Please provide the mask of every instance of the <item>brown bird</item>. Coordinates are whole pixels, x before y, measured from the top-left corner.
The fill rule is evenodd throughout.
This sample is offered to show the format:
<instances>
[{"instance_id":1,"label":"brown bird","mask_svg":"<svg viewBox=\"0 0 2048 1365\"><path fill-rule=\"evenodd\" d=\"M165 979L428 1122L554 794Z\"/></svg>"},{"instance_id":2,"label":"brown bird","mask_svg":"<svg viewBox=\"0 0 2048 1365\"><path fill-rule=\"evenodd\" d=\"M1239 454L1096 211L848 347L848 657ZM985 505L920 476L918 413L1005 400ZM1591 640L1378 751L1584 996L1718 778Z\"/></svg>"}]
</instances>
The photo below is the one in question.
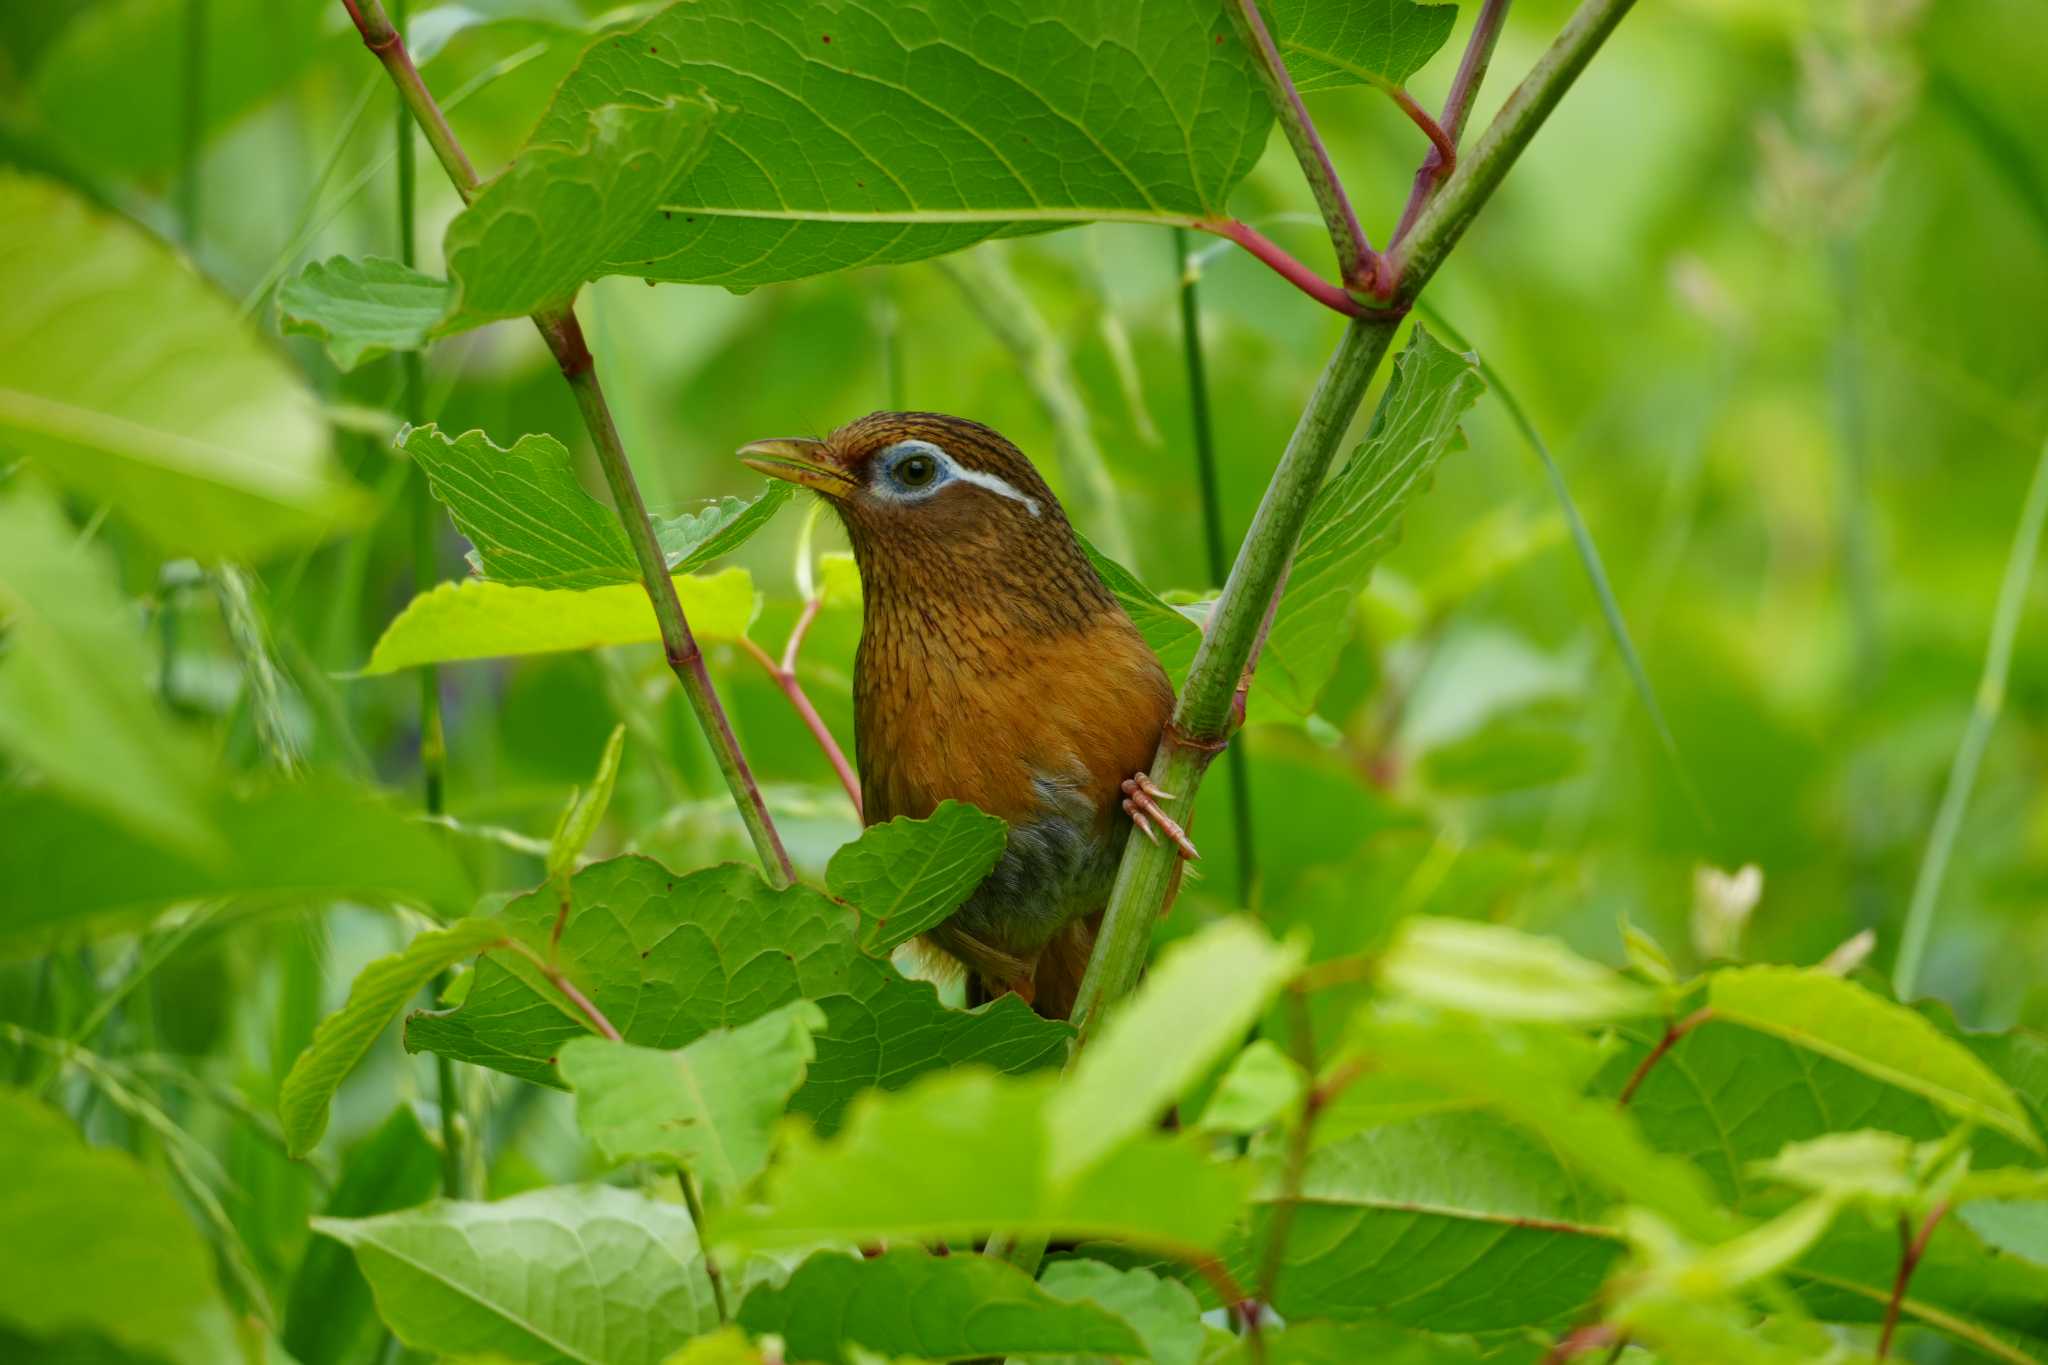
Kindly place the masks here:
<instances>
[{"instance_id":1,"label":"brown bird","mask_svg":"<svg viewBox=\"0 0 2048 1365\"><path fill-rule=\"evenodd\" d=\"M1144 775L1175 701L1159 662L1079 545L1062 508L1030 461L1000 433L973 421L932 413L878 412L842 427L826 438L762 440L741 449L745 464L826 496L846 526L861 578L865 613L855 668L856 750L866 823L928 816L946 798L969 802L1010 824L1007 849L990 875L926 940L968 970L970 1001L1014 991L1052 1018L1069 1014L1133 820L1156 840L1155 824L1190 858L1198 856L1183 831L1155 802L1169 798Z\"/></svg>"}]
</instances>

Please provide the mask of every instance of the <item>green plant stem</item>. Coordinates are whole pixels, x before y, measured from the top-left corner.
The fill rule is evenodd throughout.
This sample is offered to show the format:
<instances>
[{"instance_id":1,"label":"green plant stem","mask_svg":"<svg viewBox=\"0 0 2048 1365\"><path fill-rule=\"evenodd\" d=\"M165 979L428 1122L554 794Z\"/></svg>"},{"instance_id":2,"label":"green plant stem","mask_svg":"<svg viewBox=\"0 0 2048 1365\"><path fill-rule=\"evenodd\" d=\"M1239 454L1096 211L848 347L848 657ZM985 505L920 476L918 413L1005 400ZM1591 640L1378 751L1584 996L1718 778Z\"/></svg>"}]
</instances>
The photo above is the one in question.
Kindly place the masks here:
<instances>
[{"instance_id":1,"label":"green plant stem","mask_svg":"<svg viewBox=\"0 0 2048 1365\"><path fill-rule=\"evenodd\" d=\"M2014 643L2048 511L2048 441L2044 443L2035 467L2005 567L1984 664L1967 727L1950 769L1948 781L1918 873L1905 921L1894 973L1894 991L1899 1000L1910 1000L1915 994L1943 882L1985 751L2002 709Z\"/></svg>"},{"instance_id":2,"label":"green plant stem","mask_svg":"<svg viewBox=\"0 0 2048 1365\"><path fill-rule=\"evenodd\" d=\"M1276 118L1296 156L1326 224L1337 258L1340 277L1348 287L1372 288L1379 262L1367 239L1321 139L1254 0L1225 0L1225 10L1236 32L1252 54Z\"/></svg>"},{"instance_id":3,"label":"green plant stem","mask_svg":"<svg viewBox=\"0 0 2048 1365\"><path fill-rule=\"evenodd\" d=\"M705 1220L702 1203L694 1182L687 1170L678 1167L676 1173L686 1208L697 1236L718 1319L721 1324L730 1323L731 1317L722 1274L705 1241Z\"/></svg>"},{"instance_id":4,"label":"green plant stem","mask_svg":"<svg viewBox=\"0 0 2048 1365\"><path fill-rule=\"evenodd\" d=\"M650 599L667 659L697 717L771 884L779 888L795 882L795 871L711 683L702 652L688 625L577 318L573 300L535 314L533 319L577 401ZM476 174L416 68L379 0L342 0L365 43L385 67L465 204L474 198L478 185Z\"/></svg>"},{"instance_id":5,"label":"green plant stem","mask_svg":"<svg viewBox=\"0 0 2048 1365\"><path fill-rule=\"evenodd\" d=\"M1488 69L1500 33L1503 28L1510 0L1483 0L1440 117L1435 122L1453 153ZM1408 198L1393 236L1391 250L1404 241L1425 205L1455 169L1455 159L1447 163L1444 147L1433 138L1433 145L1416 172Z\"/></svg>"},{"instance_id":6,"label":"green plant stem","mask_svg":"<svg viewBox=\"0 0 2048 1365\"><path fill-rule=\"evenodd\" d=\"M1175 228L1172 239L1179 284L1178 291L1183 350L1189 394L1191 428L1195 450L1210 583L1222 584L1228 574L1229 562L1222 517L1222 502L1200 325L1199 268L1188 249L1187 230ZM1238 903L1249 906L1256 883L1256 855L1248 765L1241 748L1226 750L1226 766L1231 787L1235 845L1238 867Z\"/></svg>"},{"instance_id":7,"label":"green plant stem","mask_svg":"<svg viewBox=\"0 0 2048 1365\"><path fill-rule=\"evenodd\" d=\"M1408 239L1392 252L1397 282L1394 299L1397 304L1411 303L1437 271L1445 257L1600 46L1632 7L1635 0L1584 0L1559 35L1516 89L1444 186L1418 214Z\"/></svg>"},{"instance_id":8,"label":"green plant stem","mask_svg":"<svg viewBox=\"0 0 2048 1365\"><path fill-rule=\"evenodd\" d=\"M1314 497L1398 325L1399 317L1380 314L1351 319L1277 467L1223 590L1149 772L1161 788L1177 794L1167 812L1185 826L1204 770L1229 739L1240 693ZM1418 294L1595 51L1632 4L1632 0L1586 0L1415 226L1395 298L1404 305ZM1178 879L1178 850L1135 838L1128 842L1073 1014L1077 1053L1100 1024L1102 1014L1134 986L1147 954L1153 927Z\"/></svg>"}]
</instances>

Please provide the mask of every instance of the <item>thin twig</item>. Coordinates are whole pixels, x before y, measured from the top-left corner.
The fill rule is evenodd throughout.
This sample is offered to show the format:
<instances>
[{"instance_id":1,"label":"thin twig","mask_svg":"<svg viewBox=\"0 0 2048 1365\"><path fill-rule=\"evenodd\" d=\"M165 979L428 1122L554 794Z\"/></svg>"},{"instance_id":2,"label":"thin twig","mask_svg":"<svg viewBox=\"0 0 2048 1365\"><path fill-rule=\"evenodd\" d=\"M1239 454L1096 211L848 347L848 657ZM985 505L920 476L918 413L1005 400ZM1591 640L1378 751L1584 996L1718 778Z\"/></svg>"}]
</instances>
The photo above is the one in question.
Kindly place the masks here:
<instances>
[{"instance_id":1,"label":"thin twig","mask_svg":"<svg viewBox=\"0 0 2048 1365\"><path fill-rule=\"evenodd\" d=\"M1905 1214L1900 1217L1901 1256L1883 1322L1877 1356L1880 1361L1888 1358L1893 1337L1911 1277L1923 1258L1932 1235L1948 1211L1949 1205L1944 1201L1933 1208L1922 1223L1917 1235L1912 1235Z\"/></svg>"},{"instance_id":2,"label":"thin twig","mask_svg":"<svg viewBox=\"0 0 2048 1365\"><path fill-rule=\"evenodd\" d=\"M1455 142L1444 127L1415 101L1412 95L1403 86L1391 85L1384 88L1387 94L1409 119L1422 131L1432 144L1432 152L1424 161L1431 175L1439 181L1448 177L1455 169L1456 159Z\"/></svg>"},{"instance_id":3,"label":"thin twig","mask_svg":"<svg viewBox=\"0 0 2048 1365\"><path fill-rule=\"evenodd\" d=\"M1632 1073L1617 1097L1617 1104L1626 1108L1640 1086L1657 1063L1687 1034L1714 1017L1712 1007L1703 1007L1684 1019L1668 1025L1664 1034L1639 1063Z\"/></svg>"},{"instance_id":4,"label":"thin twig","mask_svg":"<svg viewBox=\"0 0 2048 1365\"><path fill-rule=\"evenodd\" d=\"M709 678L702 651L689 627L574 310L574 301L532 315L576 398L652 606L668 662L692 708L772 886L793 884L796 873ZM479 183L474 170L426 86L380 0L342 0L364 42L385 67L465 203L473 199Z\"/></svg>"},{"instance_id":5,"label":"thin twig","mask_svg":"<svg viewBox=\"0 0 2048 1365\"><path fill-rule=\"evenodd\" d=\"M688 1170L678 1166L677 1175L686 1208L696 1234L707 1278L712 1292L718 1320L722 1324L729 1323L731 1319L722 1273L705 1237L705 1221L702 1203Z\"/></svg>"},{"instance_id":6,"label":"thin twig","mask_svg":"<svg viewBox=\"0 0 2048 1365\"><path fill-rule=\"evenodd\" d=\"M1204 219L1193 222L1191 226L1236 243L1312 299L1335 311L1352 317L1376 315L1377 311L1360 304L1347 290L1324 279L1273 241L1245 222L1235 219Z\"/></svg>"},{"instance_id":7,"label":"thin twig","mask_svg":"<svg viewBox=\"0 0 2048 1365\"><path fill-rule=\"evenodd\" d=\"M509 949L532 963L563 996L571 1002L600 1035L612 1041L623 1042L622 1036L603 1013L557 966L519 939L506 938L489 947Z\"/></svg>"},{"instance_id":8,"label":"thin twig","mask_svg":"<svg viewBox=\"0 0 2048 1365\"><path fill-rule=\"evenodd\" d=\"M1511 0L1485 0L1475 21L1437 125L1454 151L1485 76ZM1418 169L1390 246L1390 251L1405 239L1419 213L1455 168L1444 164L1442 148L1434 144Z\"/></svg>"},{"instance_id":9,"label":"thin twig","mask_svg":"<svg viewBox=\"0 0 2048 1365\"><path fill-rule=\"evenodd\" d=\"M1895 995L1903 1001L1914 996L1948 862L1956 843L1981 761L2003 706L2014 641L2025 604L2026 592L2048 511L2048 442L2044 442L2024 503L1999 592L1992 631L1969 722L1953 762L1946 787L1917 877L1902 933L1894 977Z\"/></svg>"},{"instance_id":10,"label":"thin twig","mask_svg":"<svg viewBox=\"0 0 2048 1365\"><path fill-rule=\"evenodd\" d=\"M1333 164L1254 0L1226 0L1226 10L1237 32L1252 53L1274 111L1316 199L1336 253L1341 280L1353 287L1371 289L1377 281L1378 260L1349 202Z\"/></svg>"},{"instance_id":11,"label":"thin twig","mask_svg":"<svg viewBox=\"0 0 2048 1365\"><path fill-rule=\"evenodd\" d=\"M780 663L748 637L740 636L738 643L773 679L829 761L853 805L857 819L863 818L860 784L853 767L806 693L795 671L795 657L804 630L815 615L821 600L814 597L807 603L797 629L793 630Z\"/></svg>"}]
</instances>

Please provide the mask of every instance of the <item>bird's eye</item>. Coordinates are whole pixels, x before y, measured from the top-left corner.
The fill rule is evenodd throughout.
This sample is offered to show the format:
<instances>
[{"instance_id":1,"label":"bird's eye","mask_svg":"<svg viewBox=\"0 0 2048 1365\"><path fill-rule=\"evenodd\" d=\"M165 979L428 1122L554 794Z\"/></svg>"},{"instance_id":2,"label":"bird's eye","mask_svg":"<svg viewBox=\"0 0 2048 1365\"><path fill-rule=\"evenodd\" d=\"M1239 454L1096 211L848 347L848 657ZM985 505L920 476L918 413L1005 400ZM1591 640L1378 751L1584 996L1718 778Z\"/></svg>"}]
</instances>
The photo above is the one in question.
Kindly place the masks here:
<instances>
[{"instance_id":1,"label":"bird's eye","mask_svg":"<svg viewBox=\"0 0 2048 1365\"><path fill-rule=\"evenodd\" d=\"M920 488L930 484L938 472L937 461L929 455L921 453L913 453L898 463L893 472L898 482L907 488Z\"/></svg>"}]
</instances>

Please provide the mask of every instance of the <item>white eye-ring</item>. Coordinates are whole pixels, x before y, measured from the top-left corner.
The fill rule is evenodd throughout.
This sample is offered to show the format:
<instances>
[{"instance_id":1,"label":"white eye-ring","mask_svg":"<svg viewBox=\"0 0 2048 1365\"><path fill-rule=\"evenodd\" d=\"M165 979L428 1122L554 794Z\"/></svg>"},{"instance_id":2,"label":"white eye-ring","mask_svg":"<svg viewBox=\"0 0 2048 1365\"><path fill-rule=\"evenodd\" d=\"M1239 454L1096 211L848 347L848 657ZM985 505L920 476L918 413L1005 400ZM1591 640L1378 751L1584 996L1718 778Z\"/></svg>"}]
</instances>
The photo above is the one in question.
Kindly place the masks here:
<instances>
[{"instance_id":1,"label":"white eye-ring","mask_svg":"<svg viewBox=\"0 0 2048 1365\"><path fill-rule=\"evenodd\" d=\"M909 503L925 501L955 479L1022 504L1034 518L1041 514L1040 503L995 474L963 466L939 446L924 440L904 440L884 449L876 462L877 476L871 482L871 491L890 502Z\"/></svg>"}]
</instances>

